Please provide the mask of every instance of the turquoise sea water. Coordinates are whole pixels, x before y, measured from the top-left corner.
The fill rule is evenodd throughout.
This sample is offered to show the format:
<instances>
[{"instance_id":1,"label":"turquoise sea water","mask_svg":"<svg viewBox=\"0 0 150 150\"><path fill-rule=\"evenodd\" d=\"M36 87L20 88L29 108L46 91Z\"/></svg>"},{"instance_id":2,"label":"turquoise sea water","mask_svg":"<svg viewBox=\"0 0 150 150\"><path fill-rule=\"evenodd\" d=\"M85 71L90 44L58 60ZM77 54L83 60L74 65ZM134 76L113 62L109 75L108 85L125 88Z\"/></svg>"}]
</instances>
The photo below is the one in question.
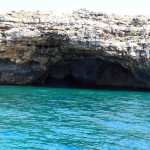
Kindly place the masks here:
<instances>
[{"instance_id":1,"label":"turquoise sea water","mask_svg":"<svg viewBox=\"0 0 150 150\"><path fill-rule=\"evenodd\" d=\"M150 92L136 92L118 91L98 90L76 89L54 88L46 87L0 86L0 150L150 150Z\"/></svg>"}]
</instances>

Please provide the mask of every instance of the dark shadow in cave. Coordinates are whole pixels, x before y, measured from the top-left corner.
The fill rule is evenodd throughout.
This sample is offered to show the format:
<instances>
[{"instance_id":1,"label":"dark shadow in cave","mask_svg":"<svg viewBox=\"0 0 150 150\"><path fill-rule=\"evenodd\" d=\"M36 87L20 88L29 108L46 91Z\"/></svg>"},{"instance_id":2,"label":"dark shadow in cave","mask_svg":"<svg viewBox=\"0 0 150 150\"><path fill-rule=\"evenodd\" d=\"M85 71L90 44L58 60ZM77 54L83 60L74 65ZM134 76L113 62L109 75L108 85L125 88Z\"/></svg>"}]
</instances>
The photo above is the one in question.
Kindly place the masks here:
<instances>
[{"instance_id":1,"label":"dark shadow in cave","mask_svg":"<svg viewBox=\"0 0 150 150\"><path fill-rule=\"evenodd\" d=\"M50 67L48 71L48 75L46 79L44 80L43 84L46 85L54 87L63 87L88 88L106 88L129 89L136 88L136 89L140 88L144 88L143 84L137 80L133 74L127 69L121 66L119 63L115 62L110 62L105 60L99 59L82 59L78 60L66 61L66 63L62 64L56 64Z\"/></svg>"}]
</instances>

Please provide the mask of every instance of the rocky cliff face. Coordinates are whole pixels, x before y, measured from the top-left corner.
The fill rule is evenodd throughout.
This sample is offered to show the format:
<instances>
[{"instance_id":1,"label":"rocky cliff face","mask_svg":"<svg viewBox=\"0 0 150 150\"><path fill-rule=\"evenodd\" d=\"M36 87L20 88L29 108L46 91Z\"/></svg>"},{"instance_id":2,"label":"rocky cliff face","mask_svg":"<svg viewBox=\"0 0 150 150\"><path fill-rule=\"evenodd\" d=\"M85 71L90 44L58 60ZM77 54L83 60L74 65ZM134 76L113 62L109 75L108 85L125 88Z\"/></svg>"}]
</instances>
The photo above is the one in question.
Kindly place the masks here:
<instances>
[{"instance_id":1,"label":"rocky cliff face","mask_svg":"<svg viewBox=\"0 0 150 150\"><path fill-rule=\"evenodd\" d=\"M81 9L70 14L59 15L53 12L46 13L36 12L26 12L22 11L18 12L13 11L8 13L1 12L0 15L0 84L31 84L35 83L44 84L56 84L84 86L92 86L101 87L105 86L124 87L139 88L150 89L150 64L149 60L150 56L150 17L146 16L119 16L112 14L108 14L92 12L85 9Z\"/></svg>"}]
</instances>

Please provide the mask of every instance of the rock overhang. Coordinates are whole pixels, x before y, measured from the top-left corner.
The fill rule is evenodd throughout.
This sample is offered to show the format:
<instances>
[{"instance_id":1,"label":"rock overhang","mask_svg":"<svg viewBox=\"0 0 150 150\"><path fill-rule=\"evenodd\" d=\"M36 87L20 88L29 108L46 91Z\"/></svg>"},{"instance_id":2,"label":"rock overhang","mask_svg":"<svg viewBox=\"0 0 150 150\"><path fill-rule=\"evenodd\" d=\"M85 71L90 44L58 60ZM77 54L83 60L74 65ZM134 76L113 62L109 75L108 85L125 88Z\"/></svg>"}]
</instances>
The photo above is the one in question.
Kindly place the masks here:
<instances>
[{"instance_id":1,"label":"rock overhang","mask_svg":"<svg viewBox=\"0 0 150 150\"><path fill-rule=\"evenodd\" d=\"M123 17L112 14L99 13L93 12L85 9L81 9L76 11L69 15L64 14L59 16L54 13L50 12L45 14L38 11L36 12L16 12L6 13L0 14L0 59L2 60L8 58L21 66L28 62L35 62L39 63L39 78L43 76L47 73L49 68L53 65L70 61L77 59L82 59L97 58L105 60L109 62L115 62L120 64L124 68L128 69L138 81L143 82L147 88L149 86L150 80L149 76L150 76L149 60L150 54L150 17L146 16L138 16L134 17L130 16L125 16ZM31 83L38 80L37 76L34 80L34 76L32 73L27 75L27 78L23 77L29 82L26 83ZM33 68L30 65L29 69ZM2 75L4 73L0 70ZM34 63L31 63L34 67ZM15 71L11 74L15 74ZM9 81L11 85L10 79Z\"/></svg>"}]
</instances>

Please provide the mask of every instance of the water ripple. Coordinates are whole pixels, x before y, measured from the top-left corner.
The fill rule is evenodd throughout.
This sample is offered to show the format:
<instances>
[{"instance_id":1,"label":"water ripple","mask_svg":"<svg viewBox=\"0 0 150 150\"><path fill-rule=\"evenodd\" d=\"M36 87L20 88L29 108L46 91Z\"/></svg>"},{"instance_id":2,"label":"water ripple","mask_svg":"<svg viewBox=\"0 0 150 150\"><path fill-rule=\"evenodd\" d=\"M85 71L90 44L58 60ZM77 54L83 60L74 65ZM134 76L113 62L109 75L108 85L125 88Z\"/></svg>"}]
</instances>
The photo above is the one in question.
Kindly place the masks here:
<instances>
[{"instance_id":1,"label":"water ripple","mask_svg":"<svg viewBox=\"0 0 150 150\"><path fill-rule=\"evenodd\" d=\"M146 92L136 92L114 91L90 90L54 88L43 87L1 86L0 89L0 142L1 140L0 149L3 150L9 149L14 150L54 150L150 150L150 112L149 114L150 106L150 93Z\"/></svg>"}]
</instances>

